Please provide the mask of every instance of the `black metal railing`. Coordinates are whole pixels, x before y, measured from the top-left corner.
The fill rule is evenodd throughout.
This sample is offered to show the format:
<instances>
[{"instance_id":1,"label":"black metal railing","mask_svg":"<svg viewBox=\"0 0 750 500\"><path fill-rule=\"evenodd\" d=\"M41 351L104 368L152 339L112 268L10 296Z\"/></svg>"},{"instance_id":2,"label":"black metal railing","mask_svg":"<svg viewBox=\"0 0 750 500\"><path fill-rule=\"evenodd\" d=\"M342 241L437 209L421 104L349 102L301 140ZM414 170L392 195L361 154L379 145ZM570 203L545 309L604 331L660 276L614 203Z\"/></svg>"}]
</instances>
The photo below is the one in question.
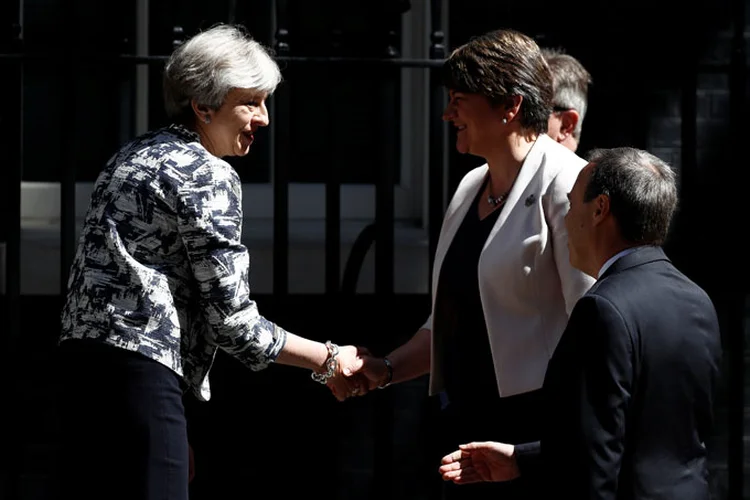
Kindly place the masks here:
<instances>
[{"instance_id":1,"label":"black metal railing","mask_svg":"<svg viewBox=\"0 0 750 500\"><path fill-rule=\"evenodd\" d=\"M20 244L21 230L21 183L23 175L23 129L24 117L22 100L24 91L23 60L19 58L9 60L1 66L3 76L0 80L0 92L6 96L18 96L18 99L10 98L5 118L0 120L0 140L6 144L2 149L8 153L7 183L0 194L3 199L0 203L4 216L0 224L0 243L4 243L6 260L4 269L0 269L0 273L5 279L5 290L4 303L0 305L0 312L3 316L1 327L0 347L8 370L8 378L11 384L8 396L10 401L15 401L19 391L13 382L17 379L19 366L15 354L21 330L21 274L20 270L21 248ZM19 470L19 462L16 432L17 413L9 412L8 427L3 431L10 434L2 440L6 445L0 453L0 477L7 485L6 492L12 492ZM2 33L8 37L0 40L0 47L12 53L21 52L20 35L20 24L14 24L8 33Z\"/></svg>"},{"instance_id":2,"label":"black metal railing","mask_svg":"<svg viewBox=\"0 0 750 500\"><path fill-rule=\"evenodd\" d=\"M5 356L10 362L9 372L13 373L16 348L21 332L21 185L24 165L23 108L25 67L40 63L52 63L65 77L66 99L74 99L77 68L80 62L132 67L140 65L162 66L168 57L163 55L142 56L127 54L113 56L77 53L72 45L54 53L26 53L22 45L19 25L15 24L0 41L0 87L4 95L12 96L3 113L8 118L0 120L0 134L8 152L2 203L5 216L0 225L0 242L6 243L5 292L0 338ZM356 294L358 280L367 252L375 245L375 292L386 297L394 295L394 207L395 165L390 161L399 145L393 134L382 146L383 168L379 170L376 184L375 220L363 229L348 255L341 278L341 177L340 163L331 161L325 183L325 293L328 300L335 301ZM429 261L432 265L446 199L446 129L440 117L446 100L438 71L445 54L441 1L431 0L430 56L426 59L403 58L386 47L382 57L314 56L293 56L288 27L288 2L276 1L277 28L274 46L278 60L288 67L381 68L394 72L404 68L429 69L429 142L428 207ZM682 205L694 205L698 181L697 126L698 104L696 100L699 73L716 72L729 75L730 129L734 151L742 151L745 140L748 72L744 21L746 6L744 0L732 0L734 25L731 58L729 66L712 67L696 65L685 69L682 91L682 134L681 169L682 183L691 188L682 190ZM729 305L725 351L728 356L728 499L742 499L744 486L744 442L745 376L744 303L737 294ZM289 127L276 126L271 133L273 200L273 296L282 298L289 295L289 192L292 139ZM75 248L75 188L77 175L72 127L60 127L66 136L61 153L60 186L60 291L66 290L67 274ZM385 390L375 410L375 486L385 496L393 478L391 445L393 433L392 403ZM274 120L288 124L293 111L288 89L282 85L274 96ZM383 86L383 102L396 102L397 85L386 82ZM14 467L19 451L11 445L2 452ZM6 498L16 498L11 476ZM67 100L66 109L75 109L75 103ZM11 428L11 439L21 439Z\"/></svg>"},{"instance_id":3,"label":"black metal railing","mask_svg":"<svg viewBox=\"0 0 750 500\"><path fill-rule=\"evenodd\" d=\"M20 331L19 303L21 287L20 264L21 202L21 185L23 174L23 128L24 118L22 101L24 91L23 60L19 57L6 60L3 69L4 78L0 79L0 88L5 96L18 96L18 99L10 99L6 119L0 120L0 136L8 153L7 185L2 195L3 219L0 223L0 242L5 243L6 265L2 272L5 278L6 314L3 337L0 341L5 352L13 352L13 348ZM1 41L8 51L20 51L20 25L14 25L9 34L10 39Z\"/></svg>"}]
</instances>

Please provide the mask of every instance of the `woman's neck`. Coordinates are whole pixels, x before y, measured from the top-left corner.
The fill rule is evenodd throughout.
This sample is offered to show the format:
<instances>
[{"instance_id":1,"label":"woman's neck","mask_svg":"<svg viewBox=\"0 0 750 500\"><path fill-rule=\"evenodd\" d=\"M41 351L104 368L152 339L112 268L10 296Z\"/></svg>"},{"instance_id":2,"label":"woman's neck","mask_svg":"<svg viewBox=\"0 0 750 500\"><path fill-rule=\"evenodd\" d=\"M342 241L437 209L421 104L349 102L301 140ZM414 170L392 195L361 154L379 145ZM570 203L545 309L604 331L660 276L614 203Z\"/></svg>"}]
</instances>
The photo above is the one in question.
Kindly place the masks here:
<instances>
[{"instance_id":1,"label":"woman's neck","mask_svg":"<svg viewBox=\"0 0 750 500\"><path fill-rule=\"evenodd\" d=\"M515 134L510 134L504 141L492 154L486 158L489 170L491 192L495 196L505 193L510 190L517 176L523 162L538 136L526 136Z\"/></svg>"}]
</instances>

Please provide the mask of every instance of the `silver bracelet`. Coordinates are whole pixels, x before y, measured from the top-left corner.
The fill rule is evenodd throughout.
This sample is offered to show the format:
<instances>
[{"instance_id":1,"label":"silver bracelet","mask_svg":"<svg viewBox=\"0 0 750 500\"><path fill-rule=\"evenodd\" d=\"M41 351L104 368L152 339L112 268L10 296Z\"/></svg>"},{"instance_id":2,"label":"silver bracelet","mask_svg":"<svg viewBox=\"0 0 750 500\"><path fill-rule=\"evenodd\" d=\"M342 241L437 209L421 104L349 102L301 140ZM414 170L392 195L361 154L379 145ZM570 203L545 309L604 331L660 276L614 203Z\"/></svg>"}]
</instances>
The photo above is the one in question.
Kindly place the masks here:
<instances>
[{"instance_id":1,"label":"silver bracelet","mask_svg":"<svg viewBox=\"0 0 750 500\"><path fill-rule=\"evenodd\" d=\"M333 377L338 367L338 361L337 357L339 353L339 349L338 345L334 344L330 341L326 341L325 344L328 350L328 356L324 364L326 371L323 373L312 372L311 377L313 380L324 385L331 377Z\"/></svg>"},{"instance_id":2,"label":"silver bracelet","mask_svg":"<svg viewBox=\"0 0 750 500\"><path fill-rule=\"evenodd\" d=\"M383 384L378 386L378 389L383 389L391 385L392 380L393 376L393 372L392 365L390 361L387 357L383 357L384 362L387 370L387 375L386 380Z\"/></svg>"}]
</instances>

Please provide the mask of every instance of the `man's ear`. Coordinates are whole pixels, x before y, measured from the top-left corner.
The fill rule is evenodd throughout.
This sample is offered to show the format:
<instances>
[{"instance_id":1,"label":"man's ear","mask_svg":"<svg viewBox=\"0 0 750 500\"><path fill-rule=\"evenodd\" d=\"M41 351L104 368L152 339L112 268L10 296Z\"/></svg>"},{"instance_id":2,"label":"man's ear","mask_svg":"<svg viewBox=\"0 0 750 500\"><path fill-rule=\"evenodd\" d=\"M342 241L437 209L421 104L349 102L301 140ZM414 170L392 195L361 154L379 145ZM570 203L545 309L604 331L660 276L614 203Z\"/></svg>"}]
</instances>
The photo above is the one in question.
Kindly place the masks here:
<instances>
[{"instance_id":1,"label":"man's ear","mask_svg":"<svg viewBox=\"0 0 750 500\"><path fill-rule=\"evenodd\" d=\"M609 196L600 193L594 201L593 206L594 204L593 223L595 226L601 223L606 219L610 212L610 201Z\"/></svg>"},{"instance_id":2,"label":"man's ear","mask_svg":"<svg viewBox=\"0 0 750 500\"><path fill-rule=\"evenodd\" d=\"M564 135L566 139L568 136L572 136L574 130L579 122L580 116L576 110L570 109L560 112L561 125L560 129L560 133Z\"/></svg>"}]
</instances>

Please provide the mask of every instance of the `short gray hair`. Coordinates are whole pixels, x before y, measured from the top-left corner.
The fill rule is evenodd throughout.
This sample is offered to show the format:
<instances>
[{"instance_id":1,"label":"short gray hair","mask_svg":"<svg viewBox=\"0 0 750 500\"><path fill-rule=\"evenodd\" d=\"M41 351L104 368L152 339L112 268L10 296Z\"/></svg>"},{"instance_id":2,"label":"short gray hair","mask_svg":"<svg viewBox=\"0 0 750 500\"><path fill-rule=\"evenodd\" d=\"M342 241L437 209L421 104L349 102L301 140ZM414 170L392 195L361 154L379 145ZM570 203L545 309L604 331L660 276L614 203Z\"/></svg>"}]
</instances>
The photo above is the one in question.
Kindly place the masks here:
<instances>
[{"instance_id":1,"label":"short gray hair","mask_svg":"<svg viewBox=\"0 0 750 500\"><path fill-rule=\"evenodd\" d=\"M584 202L591 201L601 194L609 196L610 210L617 223L623 238L630 243L641 245L662 245L667 237L672 218L676 208L678 198L675 173L666 162L646 151L628 147L609 149L595 149L589 152L587 159L593 164L588 182L584 192Z\"/></svg>"},{"instance_id":2,"label":"short gray hair","mask_svg":"<svg viewBox=\"0 0 750 500\"><path fill-rule=\"evenodd\" d=\"M192 37L175 49L165 66L163 80L164 99L166 112L170 118L183 121L192 117L191 104L192 99L212 109L218 109L223 103L228 93L235 88L256 90L265 94L272 94L281 80L281 72L270 51L252 38L242 26L219 24Z\"/></svg>"},{"instance_id":3,"label":"short gray hair","mask_svg":"<svg viewBox=\"0 0 750 500\"><path fill-rule=\"evenodd\" d=\"M588 88L592 81L591 75L578 60L560 48L550 48L546 47L541 50L552 74L553 84L553 109L572 109L578 112L580 117L572 134L576 140L580 140L583 122L587 109Z\"/></svg>"}]
</instances>

